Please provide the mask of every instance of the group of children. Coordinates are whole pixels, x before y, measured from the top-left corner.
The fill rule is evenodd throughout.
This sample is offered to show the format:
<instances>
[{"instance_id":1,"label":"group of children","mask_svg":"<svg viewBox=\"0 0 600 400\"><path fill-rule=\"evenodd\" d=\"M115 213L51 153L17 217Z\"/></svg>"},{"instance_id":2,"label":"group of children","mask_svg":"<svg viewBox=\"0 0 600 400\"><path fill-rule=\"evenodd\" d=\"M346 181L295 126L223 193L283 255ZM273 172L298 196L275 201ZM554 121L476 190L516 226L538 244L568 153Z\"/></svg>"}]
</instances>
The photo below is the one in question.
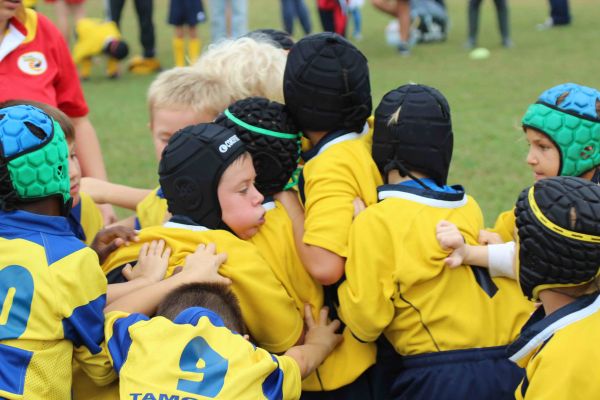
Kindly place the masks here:
<instances>
[{"instance_id":1,"label":"group of children","mask_svg":"<svg viewBox=\"0 0 600 400\"><path fill-rule=\"evenodd\" d=\"M598 166L600 162L600 91L575 84L564 84L545 91L522 119L530 149L527 161L535 174L536 183L522 192L514 209L500 216L493 231L485 231L480 207L462 186L447 183L453 148L452 118L448 101L437 89L414 83L389 90L373 113L367 59L354 45L334 33L324 33L305 37L287 51L260 36L224 42L202 55L195 66L174 68L159 75L149 89L150 127L159 162L157 187L151 191L80 178L69 120L47 105L18 101L0 105L0 396L11 399L63 398L136 399L331 399L594 398L600 391L595 364L599 313L600 192ZM98 213L93 201L136 208L136 216L104 229L89 216Z\"/></svg>"}]
</instances>

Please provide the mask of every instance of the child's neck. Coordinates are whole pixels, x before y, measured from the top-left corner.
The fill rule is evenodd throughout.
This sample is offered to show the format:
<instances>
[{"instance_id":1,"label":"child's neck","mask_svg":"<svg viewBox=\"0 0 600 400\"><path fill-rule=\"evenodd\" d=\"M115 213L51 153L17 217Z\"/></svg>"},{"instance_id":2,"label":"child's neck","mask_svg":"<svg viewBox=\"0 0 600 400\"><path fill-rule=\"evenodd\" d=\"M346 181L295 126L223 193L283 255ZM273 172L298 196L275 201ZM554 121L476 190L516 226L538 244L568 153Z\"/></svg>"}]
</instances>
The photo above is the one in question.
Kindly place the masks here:
<instances>
[{"instance_id":1,"label":"child's neck","mask_svg":"<svg viewBox=\"0 0 600 400\"><path fill-rule=\"evenodd\" d=\"M309 139L311 146L315 146L328 132L329 131L306 131L305 134L308 139Z\"/></svg>"},{"instance_id":2,"label":"child's neck","mask_svg":"<svg viewBox=\"0 0 600 400\"><path fill-rule=\"evenodd\" d=\"M398 184L407 181L413 180L413 178L406 176L404 177L400 175L399 171L394 169L394 170L389 171L387 177L388 184ZM410 173L415 177L419 179L425 179L428 177L420 173L411 171Z\"/></svg>"},{"instance_id":3,"label":"child's neck","mask_svg":"<svg viewBox=\"0 0 600 400\"><path fill-rule=\"evenodd\" d=\"M53 216L61 216L61 208L58 199L52 197L29 203L23 203L19 204L19 209L29 212L37 214Z\"/></svg>"},{"instance_id":4,"label":"child's neck","mask_svg":"<svg viewBox=\"0 0 600 400\"><path fill-rule=\"evenodd\" d=\"M550 290L542 290L539 294L539 298L541 301L545 311L546 315L550 315L557 310L575 301L577 299L570 296L556 291Z\"/></svg>"}]
</instances>

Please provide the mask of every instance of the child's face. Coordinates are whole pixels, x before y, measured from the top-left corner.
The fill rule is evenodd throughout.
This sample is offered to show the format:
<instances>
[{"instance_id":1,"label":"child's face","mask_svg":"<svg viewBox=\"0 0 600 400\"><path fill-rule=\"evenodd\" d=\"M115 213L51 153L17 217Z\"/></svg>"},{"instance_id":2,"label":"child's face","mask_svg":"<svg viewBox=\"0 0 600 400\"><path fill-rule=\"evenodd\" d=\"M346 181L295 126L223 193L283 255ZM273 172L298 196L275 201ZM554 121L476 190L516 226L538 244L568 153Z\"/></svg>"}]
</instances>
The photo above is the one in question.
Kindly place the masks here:
<instances>
[{"instance_id":1,"label":"child's face","mask_svg":"<svg viewBox=\"0 0 600 400\"><path fill-rule=\"evenodd\" d=\"M250 238L258 232L259 228L264 222L265 210L262 205L264 198L255 187L253 182L256 176L251 157L247 156L237 160L228 167L223 174L218 186L218 198L222 212L222 221L229 226L238 237L245 240Z\"/></svg>"},{"instance_id":2,"label":"child's face","mask_svg":"<svg viewBox=\"0 0 600 400\"><path fill-rule=\"evenodd\" d=\"M81 175L81 170L79 162L76 154L74 141L70 140L68 141L69 155L69 162L68 169L69 167L70 187L70 195L73 199L73 206L77 205L80 200L79 191Z\"/></svg>"},{"instance_id":3,"label":"child's face","mask_svg":"<svg viewBox=\"0 0 600 400\"><path fill-rule=\"evenodd\" d=\"M212 122L216 116L209 112L200 112L185 108L154 108L152 114L152 119L150 124L157 160L161 159L162 152L171 137L179 130L185 127L196 124Z\"/></svg>"},{"instance_id":4,"label":"child's face","mask_svg":"<svg viewBox=\"0 0 600 400\"><path fill-rule=\"evenodd\" d=\"M545 178L558 176L560 164L560 152L551 140L544 134L532 128L526 128L525 131L529 149L526 160L534 174L534 179L537 181Z\"/></svg>"}]
</instances>

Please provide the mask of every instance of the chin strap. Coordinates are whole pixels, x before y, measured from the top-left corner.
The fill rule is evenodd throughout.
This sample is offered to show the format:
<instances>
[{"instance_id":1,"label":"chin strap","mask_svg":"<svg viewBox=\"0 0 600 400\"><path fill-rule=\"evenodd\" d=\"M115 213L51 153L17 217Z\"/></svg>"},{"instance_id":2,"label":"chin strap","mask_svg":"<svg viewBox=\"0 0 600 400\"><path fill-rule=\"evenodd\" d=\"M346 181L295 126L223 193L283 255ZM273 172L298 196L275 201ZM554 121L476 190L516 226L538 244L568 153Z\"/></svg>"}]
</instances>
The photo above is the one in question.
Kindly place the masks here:
<instances>
[{"instance_id":1,"label":"chin strap","mask_svg":"<svg viewBox=\"0 0 600 400\"><path fill-rule=\"evenodd\" d=\"M594 173L593 177L591 179L592 182L598 185L600 185L600 168L596 167Z\"/></svg>"},{"instance_id":2,"label":"chin strap","mask_svg":"<svg viewBox=\"0 0 600 400\"><path fill-rule=\"evenodd\" d=\"M408 177L415 181L426 190L433 190L418 178L413 175L402 163L401 161L395 160L389 163L384 169L385 180L387 184L387 176L390 171L394 169L397 169L402 177Z\"/></svg>"}]
</instances>

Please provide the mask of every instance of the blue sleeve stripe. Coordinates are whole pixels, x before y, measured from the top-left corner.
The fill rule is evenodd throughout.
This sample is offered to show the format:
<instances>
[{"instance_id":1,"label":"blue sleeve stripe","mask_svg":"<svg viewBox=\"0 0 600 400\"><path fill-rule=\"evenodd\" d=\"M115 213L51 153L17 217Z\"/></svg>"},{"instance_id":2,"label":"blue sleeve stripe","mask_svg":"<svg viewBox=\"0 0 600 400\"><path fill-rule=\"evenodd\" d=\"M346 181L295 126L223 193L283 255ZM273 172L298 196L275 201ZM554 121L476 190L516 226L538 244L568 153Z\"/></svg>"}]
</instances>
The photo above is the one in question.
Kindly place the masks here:
<instances>
[{"instance_id":1,"label":"blue sleeve stripe","mask_svg":"<svg viewBox=\"0 0 600 400\"><path fill-rule=\"evenodd\" d=\"M283 400L283 392L282 394L284 374L283 371L279 368L279 364L276 358L271 354L272 359L277 365L276 369L267 377L263 383L262 388L264 396L269 400Z\"/></svg>"},{"instance_id":2,"label":"blue sleeve stripe","mask_svg":"<svg viewBox=\"0 0 600 400\"><path fill-rule=\"evenodd\" d=\"M32 352L10 346L0 344L0 390L6 392L17 395L23 395L25 382L26 372L33 354Z\"/></svg>"},{"instance_id":3,"label":"blue sleeve stripe","mask_svg":"<svg viewBox=\"0 0 600 400\"><path fill-rule=\"evenodd\" d=\"M113 333L108 342L108 349L113 361L113 368L119 373L123 365L126 361L127 357L132 341L129 331L129 327L140 321L144 321L149 319L148 317L142 314L132 314L124 318L117 319L112 326Z\"/></svg>"},{"instance_id":4,"label":"blue sleeve stripe","mask_svg":"<svg viewBox=\"0 0 600 400\"><path fill-rule=\"evenodd\" d=\"M71 341L76 347L83 346L87 347L92 354L98 354L101 350L100 345L104 339L104 315L103 311L106 301L106 296L103 294L86 305L80 306L74 309L70 317L66 318L62 321L65 338Z\"/></svg>"}]
</instances>

